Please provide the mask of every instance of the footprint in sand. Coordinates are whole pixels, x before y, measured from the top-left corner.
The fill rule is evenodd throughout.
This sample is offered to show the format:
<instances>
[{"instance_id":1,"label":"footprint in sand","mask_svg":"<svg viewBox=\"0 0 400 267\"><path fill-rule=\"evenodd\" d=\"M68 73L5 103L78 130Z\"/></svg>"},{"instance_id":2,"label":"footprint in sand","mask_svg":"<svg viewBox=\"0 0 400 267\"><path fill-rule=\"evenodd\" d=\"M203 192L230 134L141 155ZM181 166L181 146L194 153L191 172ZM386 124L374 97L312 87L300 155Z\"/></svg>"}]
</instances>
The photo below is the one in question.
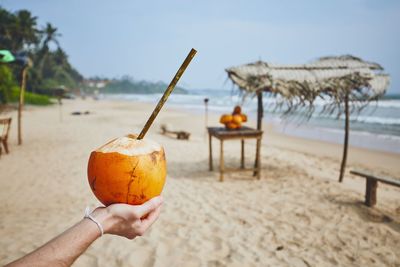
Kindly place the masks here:
<instances>
[{"instance_id":1,"label":"footprint in sand","mask_svg":"<svg viewBox=\"0 0 400 267\"><path fill-rule=\"evenodd\" d=\"M122 263L122 264L118 266L154 266L155 260L156 260L156 256L155 249L150 247L138 247L138 248L131 252L123 258Z\"/></svg>"},{"instance_id":2,"label":"footprint in sand","mask_svg":"<svg viewBox=\"0 0 400 267\"><path fill-rule=\"evenodd\" d=\"M217 260L222 259L228 256L230 252L230 249L227 243L223 241L220 237L216 236L193 235L188 242L188 246L199 255L203 255L209 260Z\"/></svg>"}]
</instances>

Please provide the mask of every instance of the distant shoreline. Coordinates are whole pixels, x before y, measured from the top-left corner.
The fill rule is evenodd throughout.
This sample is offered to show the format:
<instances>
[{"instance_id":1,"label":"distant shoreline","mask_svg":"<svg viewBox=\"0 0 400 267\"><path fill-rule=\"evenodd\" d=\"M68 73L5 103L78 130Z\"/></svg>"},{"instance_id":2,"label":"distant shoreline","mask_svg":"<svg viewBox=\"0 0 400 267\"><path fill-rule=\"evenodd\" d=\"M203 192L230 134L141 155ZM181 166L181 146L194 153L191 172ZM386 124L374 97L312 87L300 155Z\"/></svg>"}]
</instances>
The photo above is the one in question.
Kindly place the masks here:
<instances>
[{"instance_id":1,"label":"distant shoreline","mask_svg":"<svg viewBox=\"0 0 400 267\"><path fill-rule=\"evenodd\" d=\"M396 100L400 99L400 93L388 93L390 94L386 94L381 98L384 100L389 100L391 99Z\"/></svg>"}]
</instances>

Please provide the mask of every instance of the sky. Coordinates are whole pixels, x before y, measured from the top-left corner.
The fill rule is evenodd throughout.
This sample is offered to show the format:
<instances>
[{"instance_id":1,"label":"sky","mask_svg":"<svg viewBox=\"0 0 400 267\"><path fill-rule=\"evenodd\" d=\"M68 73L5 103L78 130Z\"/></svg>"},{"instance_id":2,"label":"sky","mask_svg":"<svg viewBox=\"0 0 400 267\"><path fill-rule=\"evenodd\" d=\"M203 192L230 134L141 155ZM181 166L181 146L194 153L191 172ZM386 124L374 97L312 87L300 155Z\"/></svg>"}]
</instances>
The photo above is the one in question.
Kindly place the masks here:
<instances>
[{"instance_id":1,"label":"sky","mask_svg":"<svg viewBox=\"0 0 400 267\"><path fill-rule=\"evenodd\" d=\"M39 26L49 22L56 26L62 35L59 39L71 62L84 76L101 76L113 78L129 75L138 80L159 81L169 82L192 47L199 51L180 81L180 85L189 89L222 88L230 87L224 68L261 60L276 63L297 64L306 63L322 56L349 54L381 64L391 76L390 93L400 93L400 0L278 0L274 1L260 0L208 0L196 1L186 0L150 1L120 0L116 1L96 0L0 0L0 5L11 11L28 8L38 18Z\"/></svg>"}]
</instances>

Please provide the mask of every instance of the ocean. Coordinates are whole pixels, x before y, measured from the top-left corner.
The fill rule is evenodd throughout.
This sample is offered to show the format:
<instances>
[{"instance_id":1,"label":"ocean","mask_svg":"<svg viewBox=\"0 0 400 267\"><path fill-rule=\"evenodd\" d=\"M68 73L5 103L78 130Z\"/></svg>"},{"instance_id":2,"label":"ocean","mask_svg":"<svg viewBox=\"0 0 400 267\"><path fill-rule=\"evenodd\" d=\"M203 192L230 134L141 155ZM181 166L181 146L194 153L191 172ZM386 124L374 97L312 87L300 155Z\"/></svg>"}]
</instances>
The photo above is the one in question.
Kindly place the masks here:
<instances>
[{"instance_id":1,"label":"ocean","mask_svg":"<svg viewBox=\"0 0 400 267\"><path fill-rule=\"evenodd\" d=\"M400 154L400 99L386 97L388 98L371 103L360 112L351 114L349 143L353 146L395 153ZM330 115L318 114L324 104L322 100L316 102L316 109L311 118L307 119L299 112L286 117L281 112L274 109L276 99L264 96L264 121L273 125L275 131L293 136L343 144L344 124L344 116L338 117L335 115ZM195 112L200 114L204 114L204 99L209 98L209 111L216 114L231 113L235 105L242 105L242 110L252 119L256 119L257 102L256 98L247 97L243 102L242 97L230 90L201 89L197 90L189 90L189 94L174 94L169 97L167 104L168 106L186 109L191 112ZM102 97L152 103L157 103L162 94L131 94L129 95L107 95ZM210 125L219 123L209 122Z\"/></svg>"}]
</instances>

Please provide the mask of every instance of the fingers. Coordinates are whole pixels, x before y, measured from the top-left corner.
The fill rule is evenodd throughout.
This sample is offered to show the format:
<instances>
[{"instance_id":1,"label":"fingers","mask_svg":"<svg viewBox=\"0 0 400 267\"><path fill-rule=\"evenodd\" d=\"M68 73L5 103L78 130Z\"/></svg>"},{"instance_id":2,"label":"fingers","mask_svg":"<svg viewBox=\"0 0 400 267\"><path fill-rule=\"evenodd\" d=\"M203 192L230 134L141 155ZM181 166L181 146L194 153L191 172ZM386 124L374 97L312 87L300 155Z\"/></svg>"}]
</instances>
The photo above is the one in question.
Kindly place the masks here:
<instances>
[{"instance_id":1,"label":"fingers","mask_svg":"<svg viewBox=\"0 0 400 267\"><path fill-rule=\"evenodd\" d=\"M159 197L155 197L146 202L141 205L135 207L136 209L136 211L140 218L141 218L145 215L157 209L161 205L163 201L162 196L157 196Z\"/></svg>"},{"instance_id":2,"label":"fingers","mask_svg":"<svg viewBox=\"0 0 400 267\"><path fill-rule=\"evenodd\" d=\"M144 231L145 231L155 222L159 215L161 211L161 206L160 206L148 214L148 216L144 219L142 220L142 224L141 226Z\"/></svg>"}]
</instances>

